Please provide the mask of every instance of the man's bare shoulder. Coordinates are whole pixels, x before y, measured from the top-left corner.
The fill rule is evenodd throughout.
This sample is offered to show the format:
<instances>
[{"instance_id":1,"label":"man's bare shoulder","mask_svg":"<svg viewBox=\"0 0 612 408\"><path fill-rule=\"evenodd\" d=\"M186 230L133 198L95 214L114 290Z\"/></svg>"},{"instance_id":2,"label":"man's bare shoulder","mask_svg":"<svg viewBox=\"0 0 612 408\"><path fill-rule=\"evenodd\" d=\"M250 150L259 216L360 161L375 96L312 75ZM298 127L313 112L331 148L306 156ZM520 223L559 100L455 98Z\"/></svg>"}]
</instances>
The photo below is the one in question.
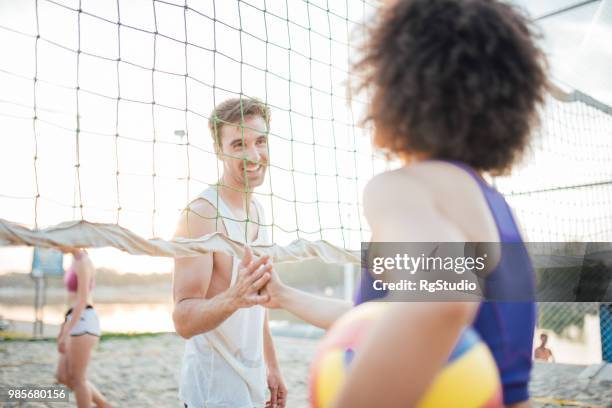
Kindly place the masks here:
<instances>
[{"instance_id":1,"label":"man's bare shoulder","mask_svg":"<svg viewBox=\"0 0 612 408\"><path fill-rule=\"evenodd\" d=\"M204 235L216 232L223 232L223 224L216 208L208 201L202 198L199 198L188 204L181 214L174 237L193 238L198 238Z\"/></svg>"}]
</instances>

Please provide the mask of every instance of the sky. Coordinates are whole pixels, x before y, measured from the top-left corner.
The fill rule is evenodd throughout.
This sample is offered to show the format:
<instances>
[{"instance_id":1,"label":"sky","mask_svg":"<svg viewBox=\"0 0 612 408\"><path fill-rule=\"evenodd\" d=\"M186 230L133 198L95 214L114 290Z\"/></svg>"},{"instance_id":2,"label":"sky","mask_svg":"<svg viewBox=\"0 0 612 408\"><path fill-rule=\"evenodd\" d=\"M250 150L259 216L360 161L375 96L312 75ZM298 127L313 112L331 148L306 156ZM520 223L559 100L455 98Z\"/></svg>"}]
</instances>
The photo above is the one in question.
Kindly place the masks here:
<instances>
[{"instance_id":1,"label":"sky","mask_svg":"<svg viewBox=\"0 0 612 408\"><path fill-rule=\"evenodd\" d=\"M218 179L220 170L207 133L207 116L216 102L240 92L259 96L273 107L270 143L271 166L264 185L258 191L276 242L284 245L297 238L324 239L343 247L355 248L369 235L360 212L361 191L369 178L389 166L372 154L368 133L356 126L364 107L360 100L346 105L346 83L353 21L362 21L372 10L358 2L329 2L331 13L324 13L327 2L293 0L265 3L269 13L262 13L263 2L192 2L186 12L181 2L121 1L117 11L116 2L82 1L83 13L78 17L76 0L39 0L37 10L34 1L0 0L0 49L5 57L0 62L0 127L3 131L0 165L0 217L33 227L35 219L43 227L74 219L117 223L145 237L171 238L181 208L199 192ZM544 35L542 44L550 59L554 78L612 105L612 90L607 81L612 63L612 1L604 0L538 23ZM162 272L171 270L171 260L127 255L111 248L92 252L96 264L127 272ZM31 249L0 248L0 271L30 269ZM518 1L535 17L573 2L553 1ZM607 157L603 155L581 174L603 179L609 175L598 168ZM551 147L548 160L572 155L576 146L569 142L562 152ZM596 129L581 129L596 144L605 145L604 135ZM580 176L567 166L559 171L565 180ZM550 178L524 178L532 185L551 183ZM535 225L546 209L525 215ZM35 209L33 197L38 190L41 196Z\"/></svg>"},{"instance_id":2,"label":"sky","mask_svg":"<svg viewBox=\"0 0 612 408\"><path fill-rule=\"evenodd\" d=\"M549 56L553 77L572 88L578 89L612 106L612 89L609 85L609 80L612 69L612 48L609 44L612 40L612 2L607 0L593 2L589 4L555 16L537 21L544 35L544 48ZM541 1L513 0L518 4L525 8L534 16L542 16L552 11L559 10L581 2L574 0L547 0Z\"/></svg>"}]
</instances>

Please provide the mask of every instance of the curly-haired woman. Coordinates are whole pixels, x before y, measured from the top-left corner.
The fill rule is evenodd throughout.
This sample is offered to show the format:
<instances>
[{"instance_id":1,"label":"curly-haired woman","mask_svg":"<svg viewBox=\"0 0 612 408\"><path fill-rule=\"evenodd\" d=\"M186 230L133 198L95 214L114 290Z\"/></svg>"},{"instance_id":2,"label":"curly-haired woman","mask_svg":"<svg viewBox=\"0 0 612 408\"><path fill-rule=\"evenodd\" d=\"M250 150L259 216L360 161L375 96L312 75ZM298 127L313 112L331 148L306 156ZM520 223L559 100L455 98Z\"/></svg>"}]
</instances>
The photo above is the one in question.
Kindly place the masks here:
<instances>
[{"instance_id":1,"label":"curly-haired woman","mask_svg":"<svg viewBox=\"0 0 612 408\"><path fill-rule=\"evenodd\" d=\"M356 66L360 88L370 90L372 96L368 116L375 129L374 144L402 161L403 167L373 177L364 191L364 211L372 232L372 242L473 242L511 244L514 251L509 252L504 244L484 280L484 293L487 299L501 299L505 302L431 302L395 303L373 330L353 361L344 386L335 407L391 407L414 406L445 362L462 330L471 324L492 351L501 375L504 404L512 407L529 406L528 386L535 319L535 304L530 299L534 290L534 273L517 225L506 201L482 176L508 173L526 148L547 84L545 60L535 41L530 21L511 5L493 0L397 0L383 6L367 37L363 57ZM266 291L272 296L268 306L285 308L313 324L327 328L352 305L337 301L325 300L283 285L274 273ZM371 300L375 295L366 291L358 294L357 303Z\"/></svg>"}]
</instances>

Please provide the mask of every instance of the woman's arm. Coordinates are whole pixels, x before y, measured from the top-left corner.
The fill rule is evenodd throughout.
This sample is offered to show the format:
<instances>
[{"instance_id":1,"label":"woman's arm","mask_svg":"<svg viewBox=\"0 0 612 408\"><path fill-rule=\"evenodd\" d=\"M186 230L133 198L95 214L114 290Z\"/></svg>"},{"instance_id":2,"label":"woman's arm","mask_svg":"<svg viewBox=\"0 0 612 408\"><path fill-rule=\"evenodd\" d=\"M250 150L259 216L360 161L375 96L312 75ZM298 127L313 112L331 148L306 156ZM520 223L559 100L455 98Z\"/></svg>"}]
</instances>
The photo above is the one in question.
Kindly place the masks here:
<instances>
[{"instance_id":1,"label":"woman's arm","mask_svg":"<svg viewBox=\"0 0 612 408\"><path fill-rule=\"evenodd\" d=\"M311 294L291 287L285 286L284 290L278 295L279 306L300 318L310 324L323 329L329 329L333 323L353 307L353 302L320 296Z\"/></svg>"},{"instance_id":2,"label":"woman's arm","mask_svg":"<svg viewBox=\"0 0 612 408\"><path fill-rule=\"evenodd\" d=\"M270 280L264 290L266 294L270 295L270 300L263 305L269 308L281 308L286 310L310 324L323 329L327 329L340 317L353 307L353 303L351 302L314 295L291 287L284 284L280 279L276 270L272 268Z\"/></svg>"}]
</instances>

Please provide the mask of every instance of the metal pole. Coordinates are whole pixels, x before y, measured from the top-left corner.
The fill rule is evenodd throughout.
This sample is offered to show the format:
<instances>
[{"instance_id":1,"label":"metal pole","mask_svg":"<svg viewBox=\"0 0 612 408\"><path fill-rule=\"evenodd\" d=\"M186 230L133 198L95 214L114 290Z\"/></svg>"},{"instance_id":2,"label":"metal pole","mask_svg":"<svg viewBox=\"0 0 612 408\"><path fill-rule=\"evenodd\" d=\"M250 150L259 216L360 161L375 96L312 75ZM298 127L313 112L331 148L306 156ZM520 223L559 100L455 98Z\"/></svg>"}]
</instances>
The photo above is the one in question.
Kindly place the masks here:
<instances>
[{"instance_id":1,"label":"metal pole","mask_svg":"<svg viewBox=\"0 0 612 408\"><path fill-rule=\"evenodd\" d=\"M35 287L34 306L34 316L33 333L33 337L42 337L43 331L43 314L45 301L45 297L46 281L40 270L34 269L32 275Z\"/></svg>"},{"instance_id":2,"label":"metal pole","mask_svg":"<svg viewBox=\"0 0 612 408\"><path fill-rule=\"evenodd\" d=\"M612 364L612 303L602 303L599 305L600 319L600 330L602 349L602 360Z\"/></svg>"},{"instance_id":3,"label":"metal pole","mask_svg":"<svg viewBox=\"0 0 612 408\"><path fill-rule=\"evenodd\" d=\"M41 290L42 292L41 277L36 275L34 278L35 288L34 311L34 316L35 318L33 328L33 337L39 337L41 332L40 328L41 322Z\"/></svg>"},{"instance_id":4,"label":"metal pole","mask_svg":"<svg viewBox=\"0 0 612 408\"><path fill-rule=\"evenodd\" d=\"M353 264L348 263L344 265L343 273L344 271L344 299L352 302L354 296L355 286L353 268Z\"/></svg>"}]
</instances>

